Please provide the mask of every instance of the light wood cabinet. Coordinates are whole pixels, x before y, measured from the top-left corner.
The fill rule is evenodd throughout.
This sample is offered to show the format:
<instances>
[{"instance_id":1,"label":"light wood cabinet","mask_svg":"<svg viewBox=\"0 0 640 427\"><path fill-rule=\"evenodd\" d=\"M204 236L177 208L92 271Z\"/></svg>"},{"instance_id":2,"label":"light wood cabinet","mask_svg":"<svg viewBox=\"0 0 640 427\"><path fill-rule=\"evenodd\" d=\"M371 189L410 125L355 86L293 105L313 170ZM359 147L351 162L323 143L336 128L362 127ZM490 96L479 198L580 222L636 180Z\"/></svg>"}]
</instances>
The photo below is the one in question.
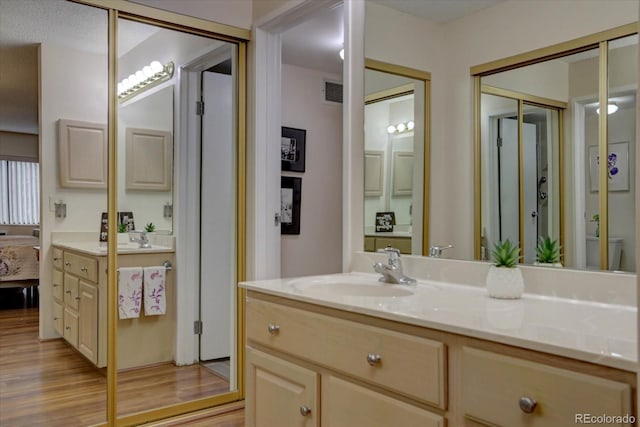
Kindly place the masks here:
<instances>
[{"instance_id":1,"label":"light wood cabinet","mask_svg":"<svg viewBox=\"0 0 640 427\"><path fill-rule=\"evenodd\" d=\"M399 249L402 254L411 254L411 237L383 236L365 236L365 240L364 247L365 251L374 252L389 246Z\"/></svg>"},{"instance_id":2,"label":"light wood cabinet","mask_svg":"<svg viewBox=\"0 0 640 427\"><path fill-rule=\"evenodd\" d=\"M464 347L462 353L462 405L465 417L489 425L514 426L525 424L532 427L560 427L577 423L576 418L579 414L618 415L631 414L631 385L542 364L472 348ZM606 425L629 425L623 423L611 424Z\"/></svg>"},{"instance_id":3,"label":"light wood cabinet","mask_svg":"<svg viewBox=\"0 0 640 427\"><path fill-rule=\"evenodd\" d=\"M53 315L54 328L71 345L98 367L105 367L107 363L107 273L107 263L106 256L94 256L60 247L53 247ZM167 272L165 284L167 314L147 317L142 312L139 318L118 320L118 368L123 369L173 361L174 350L176 309L172 274ZM160 266L165 260L174 263L174 254L171 252L118 255L118 265L122 267Z\"/></svg>"},{"instance_id":4,"label":"light wood cabinet","mask_svg":"<svg viewBox=\"0 0 640 427\"><path fill-rule=\"evenodd\" d=\"M296 365L292 363L256 350L249 349L246 354L247 362L247 388L252 397L247 400L246 416L248 425L261 426L288 426L319 427L319 374L311 370Z\"/></svg>"},{"instance_id":5,"label":"light wood cabinet","mask_svg":"<svg viewBox=\"0 0 640 427\"><path fill-rule=\"evenodd\" d=\"M60 186L68 188L78 188L107 189L107 138L106 125L102 124L60 119L58 123L59 137L58 135Z\"/></svg>"},{"instance_id":6,"label":"light wood cabinet","mask_svg":"<svg viewBox=\"0 0 640 427\"><path fill-rule=\"evenodd\" d=\"M548 427L573 425L580 414L623 416L636 414L633 399L636 373L423 327L401 323L318 305L265 294L249 290L246 301L247 377L246 411L247 427L300 426L342 427L347 426L405 427L454 426ZM309 408L308 418L300 418L301 405ZM623 422L611 425L628 426Z\"/></svg>"}]
</instances>

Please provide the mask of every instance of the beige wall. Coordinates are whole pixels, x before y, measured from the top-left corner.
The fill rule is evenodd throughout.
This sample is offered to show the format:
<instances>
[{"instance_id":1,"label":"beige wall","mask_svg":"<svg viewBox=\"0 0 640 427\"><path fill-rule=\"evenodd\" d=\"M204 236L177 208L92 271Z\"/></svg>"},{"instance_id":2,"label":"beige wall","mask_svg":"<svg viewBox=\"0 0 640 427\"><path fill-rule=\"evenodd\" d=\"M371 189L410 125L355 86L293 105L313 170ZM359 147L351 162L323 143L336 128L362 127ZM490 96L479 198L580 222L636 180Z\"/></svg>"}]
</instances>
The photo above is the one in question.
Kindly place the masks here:
<instances>
[{"instance_id":1,"label":"beige wall","mask_svg":"<svg viewBox=\"0 0 640 427\"><path fill-rule=\"evenodd\" d=\"M0 159L22 161L29 161L38 162L38 135L21 133L0 131Z\"/></svg>"},{"instance_id":2,"label":"beige wall","mask_svg":"<svg viewBox=\"0 0 640 427\"><path fill-rule=\"evenodd\" d=\"M304 173L293 173L283 172L282 175L302 177L300 235L281 235L281 277L293 277L306 275L336 273L342 270L342 105L323 101L323 78L333 81L340 81L341 77L305 68L282 64L282 125L306 130L306 160Z\"/></svg>"},{"instance_id":3,"label":"beige wall","mask_svg":"<svg viewBox=\"0 0 640 427\"><path fill-rule=\"evenodd\" d=\"M246 29L250 29L252 22L252 10L253 0L220 0L214 1L192 0L127 0L137 3L185 15ZM262 2L262 0L256 0L256 2Z\"/></svg>"}]
</instances>

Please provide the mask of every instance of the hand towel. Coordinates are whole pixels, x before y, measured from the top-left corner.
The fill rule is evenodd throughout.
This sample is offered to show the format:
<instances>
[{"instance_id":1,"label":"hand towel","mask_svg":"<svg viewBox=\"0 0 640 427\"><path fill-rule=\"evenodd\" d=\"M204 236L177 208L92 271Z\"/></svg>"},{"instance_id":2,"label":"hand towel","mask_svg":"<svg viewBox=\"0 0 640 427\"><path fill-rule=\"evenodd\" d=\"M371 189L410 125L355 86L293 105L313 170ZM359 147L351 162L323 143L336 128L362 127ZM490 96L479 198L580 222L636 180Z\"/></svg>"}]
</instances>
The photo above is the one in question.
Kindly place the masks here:
<instances>
[{"instance_id":1,"label":"hand towel","mask_svg":"<svg viewBox=\"0 0 640 427\"><path fill-rule=\"evenodd\" d=\"M166 294L165 286L166 268L163 266L154 266L150 267L144 267L144 305L145 315L149 316L154 315L164 315L166 312Z\"/></svg>"},{"instance_id":2,"label":"hand towel","mask_svg":"<svg viewBox=\"0 0 640 427\"><path fill-rule=\"evenodd\" d=\"M141 267L130 267L128 268L120 268L118 269L119 315L119 319L138 318L140 313L142 298L142 294L143 272Z\"/></svg>"}]
</instances>

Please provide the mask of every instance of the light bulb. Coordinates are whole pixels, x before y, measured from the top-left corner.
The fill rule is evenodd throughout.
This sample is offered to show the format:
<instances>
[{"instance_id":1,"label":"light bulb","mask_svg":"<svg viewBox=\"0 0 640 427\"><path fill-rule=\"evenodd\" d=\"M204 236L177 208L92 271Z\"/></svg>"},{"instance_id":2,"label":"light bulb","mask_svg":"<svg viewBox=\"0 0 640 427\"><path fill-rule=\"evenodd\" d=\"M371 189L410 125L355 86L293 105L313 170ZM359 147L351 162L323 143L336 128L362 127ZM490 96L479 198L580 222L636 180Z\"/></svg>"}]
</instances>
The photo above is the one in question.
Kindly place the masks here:
<instances>
[{"instance_id":1,"label":"light bulb","mask_svg":"<svg viewBox=\"0 0 640 427\"><path fill-rule=\"evenodd\" d=\"M136 78L139 84L140 83L145 82L146 78L144 74L143 71L139 70L136 73Z\"/></svg>"},{"instance_id":2,"label":"light bulb","mask_svg":"<svg viewBox=\"0 0 640 427\"><path fill-rule=\"evenodd\" d=\"M128 79L129 78L126 78L122 80L122 84L124 91L126 91L130 89L131 85Z\"/></svg>"},{"instance_id":3,"label":"light bulb","mask_svg":"<svg viewBox=\"0 0 640 427\"><path fill-rule=\"evenodd\" d=\"M407 128L409 131L414 129L415 125L415 124L413 121L409 121L407 124Z\"/></svg>"},{"instance_id":4,"label":"light bulb","mask_svg":"<svg viewBox=\"0 0 640 427\"><path fill-rule=\"evenodd\" d=\"M607 114L609 115L615 113L619 108L616 103L608 103L607 108ZM596 110L596 114L600 114L600 110L599 106Z\"/></svg>"},{"instance_id":5,"label":"light bulb","mask_svg":"<svg viewBox=\"0 0 640 427\"><path fill-rule=\"evenodd\" d=\"M146 66L144 66L142 70L143 73L146 78L149 78L154 74L150 66L148 65Z\"/></svg>"},{"instance_id":6,"label":"light bulb","mask_svg":"<svg viewBox=\"0 0 640 427\"><path fill-rule=\"evenodd\" d=\"M119 82L117 85L117 94L120 95L123 91L124 93L124 88L123 83Z\"/></svg>"},{"instance_id":7,"label":"light bulb","mask_svg":"<svg viewBox=\"0 0 640 427\"><path fill-rule=\"evenodd\" d=\"M406 129L406 127L404 123L399 123L396 127L399 133L400 132L404 132Z\"/></svg>"},{"instance_id":8,"label":"light bulb","mask_svg":"<svg viewBox=\"0 0 640 427\"><path fill-rule=\"evenodd\" d=\"M343 59L344 61L344 48L339 51L339 55L342 61Z\"/></svg>"},{"instance_id":9,"label":"light bulb","mask_svg":"<svg viewBox=\"0 0 640 427\"><path fill-rule=\"evenodd\" d=\"M135 86L138 84L137 77L136 78L135 74L130 74L128 78L129 82L133 88Z\"/></svg>"},{"instance_id":10,"label":"light bulb","mask_svg":"<svg viewBox=\"0 0 640 427\"><path fill-rule=\"evenodd\" d=\"M154 74L158 73L163 71L164 67L162 66L160 62L156 61L152 61L150 65L150 67Z\"/></svg>"},{"instance_id":11,"label":"light bulb","mask_svg":"<svg viewBox=\"0 0 640 427\"><path fill-rule=\"evenodd\" d=\"M392 134L396 132L396 127L393 125L389 125L387 128L387 132L390 134Z\"/></svg>"}]
</instances>

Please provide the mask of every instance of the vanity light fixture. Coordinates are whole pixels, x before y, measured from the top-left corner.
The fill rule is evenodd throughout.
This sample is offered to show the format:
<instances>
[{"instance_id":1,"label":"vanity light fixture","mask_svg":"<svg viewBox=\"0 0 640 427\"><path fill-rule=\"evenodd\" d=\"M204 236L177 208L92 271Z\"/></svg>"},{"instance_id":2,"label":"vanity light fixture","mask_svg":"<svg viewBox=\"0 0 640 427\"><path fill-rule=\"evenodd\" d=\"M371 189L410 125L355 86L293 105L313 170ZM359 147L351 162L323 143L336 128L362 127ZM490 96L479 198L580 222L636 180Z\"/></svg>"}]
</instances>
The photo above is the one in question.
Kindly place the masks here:
<instances>
[{"instance_id":1,"label":"vanity light fixture","mask_svg":"<svg viewBox=\"0 0 640 427\"><path fill-rule=\"evenodd\" d=\"M387 127L387 131L389 134L400 133L411 131L414 129L415 125L414 121L409 121L405 123L399 123L395 125L390 125Z\"/></svg>"},{"instance_id":2,"label":"vanity light fixture","mask_svg":"<svg viewBox=\"0 0 640 427\"><path fill-rule=\"evenodd\" d=\"M148 89L172 78L174 71L174 63L170 62L163 66L159 61L153 61L149 64L118 83L117 88L118 97L120 102L127 100L138 94L143 90Z\"/></svg>"},{"instance_id":3,"label":"vanity light fixture","mask_svg":"<svg viewBox=\"0 0 640 427\"><path fill-rule=\"evenodd\" d=\"M616 112L619 108L615 102L609 102L607 106L607 114L610 115ZM596 110L596 114L600 114L600 110L599 106Z\"/></svg>"}]
</instances>

